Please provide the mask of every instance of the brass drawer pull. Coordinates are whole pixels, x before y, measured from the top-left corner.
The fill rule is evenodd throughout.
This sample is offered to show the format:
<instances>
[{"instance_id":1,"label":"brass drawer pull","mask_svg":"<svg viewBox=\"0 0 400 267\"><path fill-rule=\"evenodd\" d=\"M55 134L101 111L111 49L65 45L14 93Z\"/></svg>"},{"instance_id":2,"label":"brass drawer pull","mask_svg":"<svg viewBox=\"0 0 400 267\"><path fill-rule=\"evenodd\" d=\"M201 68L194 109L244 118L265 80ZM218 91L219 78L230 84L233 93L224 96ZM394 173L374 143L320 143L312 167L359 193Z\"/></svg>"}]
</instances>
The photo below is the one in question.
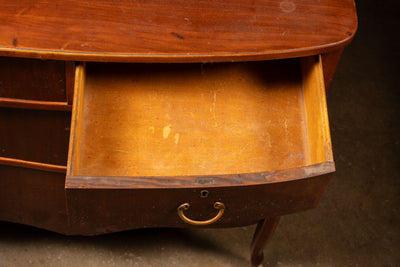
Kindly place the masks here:
<instances>
[{"instance_id":1,"label":"brass drawer pull","mask_svg":"<svg viewBox=\"0 0 400 267\"><path fill-rule=\"evenodd\" d=\"M201 226L208 225L213 223L217 221L221 218L223 214L225 209L225 205L223 203L219 202L215 202L213 206L215 209L219 210L218 214L215 217L208 220L202 221L198 221L190 219L185 216L183 212L189 209L190 205L187 203L180 205L177 209L178 214L181 219L185 222L192 225Z\"/></svg>"}]
</instances>

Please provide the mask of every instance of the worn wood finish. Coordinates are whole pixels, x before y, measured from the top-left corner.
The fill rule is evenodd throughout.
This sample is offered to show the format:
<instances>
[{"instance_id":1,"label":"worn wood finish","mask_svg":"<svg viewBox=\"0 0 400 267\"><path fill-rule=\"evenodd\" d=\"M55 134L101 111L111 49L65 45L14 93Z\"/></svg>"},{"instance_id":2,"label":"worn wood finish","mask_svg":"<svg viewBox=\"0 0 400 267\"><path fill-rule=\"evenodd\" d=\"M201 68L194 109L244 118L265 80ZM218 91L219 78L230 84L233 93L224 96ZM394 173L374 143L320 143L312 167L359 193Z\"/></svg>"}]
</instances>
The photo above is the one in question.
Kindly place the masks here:
<instances>
[{"instance_id":1,"label":"worn wood finish","mask_svg":"<svg viewBox=\"0 0 400 267\"><path fill-rule=\"evenodd\" d=\"M279 222L280 217L273 217L271 218L266 218L258 222L257 227L255 231L251 246L251 260L252 266L259 266L262 262L264 257L263 254L263 249L269 240L272 236Z\"/></svg>"},{"instance_id":2,"label":"worn wood finish","mask_svg":"<svg viewBox=\"0 0 400 267\"><path fill-rule=\"evenodd\" d=\"M0 107L0 157L11 158L40 163L44 163L56 165L66 166L67 162L68 146L70 127L70 112L60 111L32 110L9 108L4 108Z\"/></svg>"},{"instance_id":3,"label":"worn wood finish","mask_svg":"<svg viewBox=\"0 0 400 267\"><path fill-rule=\"evenodd\" d=\"M317 56L313 57L304 58L301 62L303 82L303 94L305 114L305 119L307 128L309 159L311 164L315 164L328 161L333 162L329 123L327 109L323 74L321 56Z\"/></svg>"},{"instance_id":4,"label":"worn wood finish","mask_svg":"<svg viewBox=\"0 0 400 267\"><path fill-rule=\"evenodd\" d=\"M0 57L0 97L5 98L11 98L16 100L61 102L66 102L65 75L65 71L64 62L60 61L47 60L29 59L14 58Z\"/></svg>"},{"instance_id":5,"label":"worn wood finish","mask_svg":"<svg viewBox=\"0 0 400 267\"><path fill-rule=\"evenodd\" d=\"M287 61L222 64L159 65L89 64L83 93L78 92L77 95L82 95L80 117L74 117L83 133L77 135L77 150L73 159L75 166L71 174L81 176L167 176L208 175L250 173L302 166L306 164L308 153L304 144L306 136L301 91L301 79L297 60Z\"/></svg>"},{"instance_id":6,"label":"worn wood finish","mask_svg":"<svg viewBox=\"0 0 400 267\"><path fill-rule=\"evenodd\" d=\"M245 60L260 60L295 57L327 52L344 46L353 38L357 25L354 0L289 1L271 0L250 1L242 0L227 1L223 0L209 1L138 1L124 0L117 3L110 1L63 1L59 0L48 2L26 0L22 1L7 1L3 0L1 4L0 17L0 55L74 60L97 61L152 62L191 62Z\"/></svg>"},{"instance_id":7,"label":"worn wood finish","mask_svg":"<svg viewBox=\"0 0 400 267\"><path fill-rule=\"evenodd\" d=\"M216 175L202 175L180 176L138 176L134 177L130 176L82 176L67 174L66 188L95 189L119 188L132 189L163 188L176 188L180 187L189 188L198 187L244 185L254 185L269 182L280 182L304 179L313 176L317 176L327 174L335 171L335 166L333 162L325 162L320 164L310 165L290 169L253 173L232 174Z\"/></svg>"},{"instance_id":8,"label":"worn wood finish","mask_svg":"<svg viewBox=\"0 0 400 267\"><path fill-rule=\"evenodd\" d=\"M291 61L203 65L169 65L167 70L158 65L136 66L97 64L88 67L88 73L85 79L77 80L77 96L74 113L70 154L70 166L66 185L72 187L129 187L164 186L195 185L199 176L211 177L222 186L224 181L231 179L223 174L237 174L232 183L263 181L269 172L326 162L321 168L328 172L334 169L332 158L321 63L318 58L311 57L302 61L302 82L297 60ZM174 177L172 182L167 176ZM163 184L162 179L169 181Z\"/></svg>"}]
</instances>

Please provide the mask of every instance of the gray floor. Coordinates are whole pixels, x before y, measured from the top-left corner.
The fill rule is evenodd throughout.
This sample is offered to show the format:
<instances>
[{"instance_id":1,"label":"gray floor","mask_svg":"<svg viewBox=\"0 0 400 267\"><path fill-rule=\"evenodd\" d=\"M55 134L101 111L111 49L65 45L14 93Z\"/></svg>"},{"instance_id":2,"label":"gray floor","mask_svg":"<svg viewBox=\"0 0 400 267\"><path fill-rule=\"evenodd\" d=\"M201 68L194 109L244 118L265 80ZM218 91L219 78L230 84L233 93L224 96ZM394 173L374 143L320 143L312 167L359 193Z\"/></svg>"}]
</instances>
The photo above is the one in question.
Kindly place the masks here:
<instances>
[{"instance_id":1,"label":"gray floor","mask_svg":"<svg viewBox=\"0 0 400 267\"><path fill-rule=\"evenodd\" d=\"M399 44L395 42L399 27L397 16L398 6L396 1L359 0L357 4L359 13L359 30L355 39L345 52L328 95L328 99L333 143L337 172L318 208L310 211L284 217L270 243L265 250L264 266L400 266L400 148L400 131L399 84L397 74L399 70ZM249 266L249 245L255 226L241 228L217 230L146 229L95 237L68 237L30 227L0 222L0 266Z\"/></svg>"}]
</instances>

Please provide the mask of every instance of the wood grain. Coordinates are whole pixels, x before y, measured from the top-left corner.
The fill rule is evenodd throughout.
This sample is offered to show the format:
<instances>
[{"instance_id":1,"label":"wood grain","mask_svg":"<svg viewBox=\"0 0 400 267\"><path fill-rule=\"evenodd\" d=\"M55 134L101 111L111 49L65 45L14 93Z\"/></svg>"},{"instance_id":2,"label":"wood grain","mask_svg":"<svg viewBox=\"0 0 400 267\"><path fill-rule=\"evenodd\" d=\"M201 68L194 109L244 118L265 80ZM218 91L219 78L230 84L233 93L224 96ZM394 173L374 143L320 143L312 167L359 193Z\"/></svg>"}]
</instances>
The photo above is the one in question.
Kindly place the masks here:
<instances>
[{"instance_id":1,"label":"wood grain","mask_svg":"<svg viewBox=\"0 0 400 267\"><path fill-rule=\"evenodd\" d=\"M306 122L307 126L308 146L309 155L311 164L314 164L328 161L333 162L332 148L330 134L326 100L321 56L314 57L309 57L302 60L303 92Z\"/></svg>"},{"instance_id":2,"label":"wood grain","mask_svg":"<svg viewBox=\"0 0 400 267\"><path fill-rule=\"evenodd\" d=\"M259 266L262 262L264 257L263 254L263 249L272 236L279 222L280 217L275 217L271 218L266 218L258 222L256 230L252 241L251 248L251 260L252 266Z\"/></svg>"},{"instance_id":3,"label":"wood grain","mask_svg":"<svg viewBox=\"0 0 400 267\"><path fill-rule=\"evenodd\" d=\"M70 129L70 120L71 112L65 111L52 111L44 110L8 108L0 107L0 157L13 158L28 161L37 162L65 166L67 163L68 145Z\"/></svg>"},{"instance_id":4,"label":"wood grain","mask_svg":"<svg viewBox=\"0 0 400 267\"><path fill-rule=\"evenodd\" d=\"M17 99L22 100L61 102L66 102L65 73L64 61L30 59L16 58L0 57L0 97Z\"/></svg>"},{"instance_id":5,"label":"wood grain","mask_svg":"<svg viewBox=\"0 0 400 267\"><path fill-rule=\"evenodd\" d=\"M294 180L334 172L327 117L321 61L312 57L301 60L303 83L300 78L300 66L296 60L287 60L272 62L218 64L163 65L89 64L86 79L77 79L75 104L68 171L66 188L158 188L241 185Z\"/></svg>"},{"instance_id":6,"label":"wood grain","mask_svg":"<svg viewBox=\"0 0 400 267\"><path fill-rule=\"evenodd\" d=\"M88 64L84 94L78 91L77 95L84 95L83 99L78 100L80 107L78 115L72 115L82 130L82 135L76 134L76 149L73 174L83 176L173 176L234 174L260 172L302 166L306 164L307 154L305 143L306 136L301 91L301 80L298 62L294 61L217 64L160 65Z\"/></svg>"},{"instance_id":7,"label":"wood grain","mask_svg":"<svg viewBox=\"0 0 400 267\"><path fill-rule=\"evenodd\" d=\"M223 0L209 1L190 0L186 1L141 1L123 0L116 3L112 1L64 1L58 0L47 2L36 0L10 1L2 0L0 12L0 55L11 56L93 61L156 62L186 62L262 60L303 56L327 52L345 46L353 37L357 27L354 0L322 0L318 1L264 0L251 1L241 0L227 1Z\"/></svg>"},{"instance_id":8,"label":"wood grain","mask_svg":"<svg viewBox=\"0 0 400 267\"><path fill-rule=\"evenodd\" d=\"M254 173L215 175L178 176L148 176L144 177L120 176L80 176L67 173L67 177L65 187L71 189L141 189L164 188L183 188L210 187L254 185L299 180L311 177L319 176L331 173L335 171L335 166L333 162L322 163L294 168L274 171Z\"/></svg>"},{"instance_id":9,"label":"wood grain","mask_svg":"<svg viewBox=\"0 0 400 267\"><path fill-rule=\"evenodd\" d=\"M65 174L10 166L0 165L0 220L29 225L57 232L67 234L69 227L67 217L66 202L64 184Z\"/></svg>"},{"instance_id":10,"label":"wood grain","mask_svg":"<svg viewBox=\"0 0 400 267\"><path fill-rule=\"evenodd\" d=\"M75 76L75 62L70 61L66 61L65 64L65 78L66 96L67 102L72 108L74 92Z\"/></svg>"},{"instance_id":11,"label":"wood grain","mask_svg":"<svg viewBox=\"0 0 400 267\"><path fill-rule=\"evenodd\" d=\"M86 74L86 63L81 63L76 66L75 72L74 91L73 106L71 122L71 131L69 143L68 158L68 163L67 167L71 175L76 173L72 170L79 169L79 161L75 160L76 156L80 155L81 140L82 130L82 118L84 94L85 90Z\"/></svg>"},{"instance_id":12,"label":"wood grain","mask_svg":"<svg viewBox=\"0 0 400 267\"><path fill-rule=\"evenodd\" d=\"M71 227L70 234L91 235L107 233L146 227L199 227L189 225L181 220L177 213L177 207L184 203L190 203L191 207L185 214L195 220L205 220L215 216L215 209L211 207L216 200L225 204L226 209L222 218L212 225L201 227L236 227L254 224L267 217L275 217L306 210L316 207L331 178L331 174L297 180L253 185L206 187L210 195L206 198L201 198L200 193L203 187L189 188L167 188L127 189L123 188L89 189L66 188L66 193Z\"/></svg>"},{"instance_id":13,"label":"wood grain","mask_svg":"<svg viewBox=\"0 0 400 267\"><path fill-rule=\"evenodd\" d=\"M341 49L322 54L322 60L324 79L326 91L328 90L333 78L336 69L344 49L345 48L341 48Z\"/></svg>"}]
</instances>

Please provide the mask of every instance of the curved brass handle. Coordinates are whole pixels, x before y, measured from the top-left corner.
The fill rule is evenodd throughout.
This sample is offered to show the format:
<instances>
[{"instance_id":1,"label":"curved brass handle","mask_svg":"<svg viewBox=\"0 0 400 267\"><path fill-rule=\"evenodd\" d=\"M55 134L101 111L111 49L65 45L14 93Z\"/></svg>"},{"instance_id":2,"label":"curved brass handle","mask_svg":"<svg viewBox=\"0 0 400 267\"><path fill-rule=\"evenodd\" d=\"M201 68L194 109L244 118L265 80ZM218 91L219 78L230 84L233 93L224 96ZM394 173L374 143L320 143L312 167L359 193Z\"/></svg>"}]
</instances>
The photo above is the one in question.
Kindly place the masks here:
<instances>
[{"instance_id":1,"label":"curved brass handle","mask_svg":"<svg viewBox=\"0 0 400 267\"><path fill-rule=\"evenodd\" d=\"M185 216L183 212L189 209L190 205L187 203L180 205L177 209L178 214L181 219L186 223L193 225L200 226L208 225L213 223L217 221L221 218L223 214L225 209L225 205L223 203L219 202L215 202L213 206L215 209L219 210L218 214L215 217L205 221L198 221L190 219Z\"/></svg>"}]
</instances>

